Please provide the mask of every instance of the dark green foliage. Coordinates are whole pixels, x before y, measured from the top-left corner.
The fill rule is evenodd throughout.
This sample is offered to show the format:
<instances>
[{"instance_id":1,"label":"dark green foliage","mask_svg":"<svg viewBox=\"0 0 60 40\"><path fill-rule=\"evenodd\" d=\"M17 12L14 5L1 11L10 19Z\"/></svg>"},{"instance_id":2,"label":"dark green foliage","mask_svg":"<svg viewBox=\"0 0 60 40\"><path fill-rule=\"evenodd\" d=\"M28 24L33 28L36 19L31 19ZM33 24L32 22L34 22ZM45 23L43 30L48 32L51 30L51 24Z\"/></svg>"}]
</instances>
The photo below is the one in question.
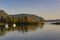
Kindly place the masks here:
<instances>
[{"instance_id":1,"label":"dark green foliage","mask_svg":"<svg viewBox=\"0 0 60 40\"><path fill-rule=\"evenodd\" d=\"M2 16L1 15L0 22L1 23L6 23L6 18L5 18Z\"/></svg>"}]
</instances>

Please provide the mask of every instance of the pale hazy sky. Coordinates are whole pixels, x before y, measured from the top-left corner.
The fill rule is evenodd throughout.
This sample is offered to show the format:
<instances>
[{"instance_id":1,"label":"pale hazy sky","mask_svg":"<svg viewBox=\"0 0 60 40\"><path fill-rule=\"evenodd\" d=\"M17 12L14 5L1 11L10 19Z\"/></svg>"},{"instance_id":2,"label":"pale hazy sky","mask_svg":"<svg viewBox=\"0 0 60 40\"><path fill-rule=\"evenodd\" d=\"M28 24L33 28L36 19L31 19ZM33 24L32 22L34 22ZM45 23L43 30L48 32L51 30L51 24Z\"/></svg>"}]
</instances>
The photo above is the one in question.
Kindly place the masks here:
<instances>
[{"instance_id":1,"label":"pale hazy sky","mask_svg":"<svg viewBox=\"0 0 60 40\"><path fill-rule=\"evenodd\" d=\"M60 0L0 0L0 10L4 10L9 14L17 14L24 13L33 14L43 17L45 19L60 19Z\"/></svg>"}]
</instances>

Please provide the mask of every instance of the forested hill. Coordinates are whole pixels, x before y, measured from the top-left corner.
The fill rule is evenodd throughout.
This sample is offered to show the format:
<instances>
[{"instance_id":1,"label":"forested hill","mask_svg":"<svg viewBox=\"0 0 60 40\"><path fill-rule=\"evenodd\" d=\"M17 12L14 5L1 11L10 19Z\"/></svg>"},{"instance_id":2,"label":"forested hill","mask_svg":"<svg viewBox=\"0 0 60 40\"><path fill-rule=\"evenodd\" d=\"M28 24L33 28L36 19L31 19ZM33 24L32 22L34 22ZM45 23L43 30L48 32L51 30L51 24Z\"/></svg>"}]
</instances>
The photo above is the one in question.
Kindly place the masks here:
<instances>
[{"instance_id":1,"label":"forested hill","mask_svg":"<svg viewBox=\"0 0 60 40\"><path fill-rule=\"evenodd\" d=\"M40 21L44 21L44 18L42 17L37 16L33 14L18 14L14 15L10 15L10 16L22 18L26 17L30 20Z\"/></svg>"},{"instance_id":2,"label":"forested hill","mask_svg":"<svg viewBox=\"0 0 60 40\"><path fill-rule=\"evenodd\" d=\"M31 22L43 22L44 20L44 18L42 17L37 16L33 14L20 14L8 15L4 10L0 10L0 22L26 22L24 21Z\"/></svg>"},{"instance_id":3,"label":"forested hill","mask_svg":"<svg viewBox=\"0 0 60 40\"><path fill-rule=\"evenodd\" d=\"M2 16L7 17L8 15L4 10L0 10L0 18Z\"/></svg>"}]
</instances>

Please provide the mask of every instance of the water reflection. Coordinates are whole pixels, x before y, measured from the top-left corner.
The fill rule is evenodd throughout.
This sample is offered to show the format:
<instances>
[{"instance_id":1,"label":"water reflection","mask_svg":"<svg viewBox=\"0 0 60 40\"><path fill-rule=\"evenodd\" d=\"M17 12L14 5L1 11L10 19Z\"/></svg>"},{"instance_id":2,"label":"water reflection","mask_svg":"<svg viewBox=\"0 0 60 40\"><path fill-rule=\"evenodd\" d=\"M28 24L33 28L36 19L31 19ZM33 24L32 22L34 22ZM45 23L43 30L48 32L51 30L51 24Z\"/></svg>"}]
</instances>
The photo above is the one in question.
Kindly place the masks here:
<instances>
[{"instance_id":1,"label":"water reflection","mask_svg":"<svg viewBox=\"0 0 60 40\"><path fill-rule=\"evenodd\" d=\"M41 28L42 29L44 24L39 24L41 25L22 25L14 27L12 26L8 26L8 28L5 27L5 25L0 25L0 36L6 35L4 34L8 32L7 31L9 32L10 31L15 31L16 30L23 33L36 30L37 28Z\"/></svg>"},{"instance_id":2,"label":"water reflection","mask_svg":"<svg viewBox=\"0 0 60 40\"><path fill-rule=\"evenodd\" d=\"M5 33L5 29L4 25L0 25L0 36L3 36Z\"/></svg>"}]
</instances>

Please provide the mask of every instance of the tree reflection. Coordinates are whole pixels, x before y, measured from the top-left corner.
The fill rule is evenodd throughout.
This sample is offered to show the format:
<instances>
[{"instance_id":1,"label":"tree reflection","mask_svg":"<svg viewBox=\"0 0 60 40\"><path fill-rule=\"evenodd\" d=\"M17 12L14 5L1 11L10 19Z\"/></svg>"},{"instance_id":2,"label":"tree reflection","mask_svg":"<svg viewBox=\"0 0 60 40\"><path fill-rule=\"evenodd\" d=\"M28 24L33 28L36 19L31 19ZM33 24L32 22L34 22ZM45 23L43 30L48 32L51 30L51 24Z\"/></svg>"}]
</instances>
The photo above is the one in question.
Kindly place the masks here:
<instances>
[{"instance_id":1,"label":"tree reflection","mask_svg":"<svg viewBox=\"0 0 60 40\"><path fill-rule=\"evenodd\" d=\"M8 33L5 31L9 31L7 32L11 31L15 31L16 30L23 33L36 30L36 29L40 27L42 29L44 24L39 24L41 25L25 25L15 26L17 27L10 26L7 28L6 29L4 25L0 25L0 36L2 36L6 33Z\"/></svg>"},{"instance_id":2,"label":"tree reflection","mask_svg":"<svg viewBox=\"0 0 60 40\"><path fill-rule=\"evenodd\" d=\"M5 26L4 25L0 25L0 36L1 36L5 35L6 31L5 30Z\"/></svg>"}]
</instances>

